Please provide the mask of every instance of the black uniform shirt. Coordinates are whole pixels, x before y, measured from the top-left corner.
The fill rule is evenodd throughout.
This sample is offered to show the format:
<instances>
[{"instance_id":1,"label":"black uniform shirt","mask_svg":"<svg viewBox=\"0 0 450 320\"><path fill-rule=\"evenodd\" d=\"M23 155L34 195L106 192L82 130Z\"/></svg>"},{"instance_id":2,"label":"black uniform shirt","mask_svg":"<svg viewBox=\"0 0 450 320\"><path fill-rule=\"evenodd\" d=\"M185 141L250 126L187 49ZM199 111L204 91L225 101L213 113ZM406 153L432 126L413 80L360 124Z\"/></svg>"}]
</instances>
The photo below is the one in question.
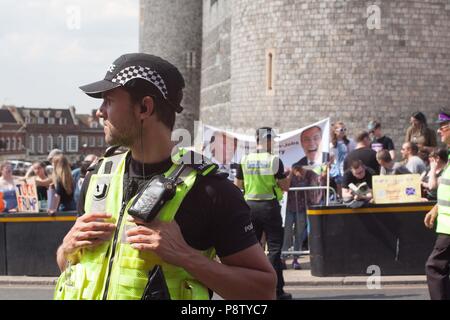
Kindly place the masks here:
<instances>
[{"instance_id":1,"label":"black uniform shirt","mask_svg":"<svg viewBox=\"0 0 450 320\"><path fill-rule=\"evenodd\" d=\"M214 247L219 257L225 257L245 249L257 243L250 219L250 210L243 197L241 191L223 176L218 174L213 174L205 176L198 176L194 185L184 199L175 217L185 241L192 247L198 250L204 250ZM169 158L158 164L144 164L144 174L147 178L142 180L142 164L132 159L129 155L124 180L124 190L129 184L127 171L129 171L129 179L135 179L141 187L151 177L158 174L162 174L171 167L173 161ZM84 202L90 178L90 173L83 182L78 209L80 214L84 214ZM98 171L100 163L95 167Z\"/></svg>"}]
</instances>

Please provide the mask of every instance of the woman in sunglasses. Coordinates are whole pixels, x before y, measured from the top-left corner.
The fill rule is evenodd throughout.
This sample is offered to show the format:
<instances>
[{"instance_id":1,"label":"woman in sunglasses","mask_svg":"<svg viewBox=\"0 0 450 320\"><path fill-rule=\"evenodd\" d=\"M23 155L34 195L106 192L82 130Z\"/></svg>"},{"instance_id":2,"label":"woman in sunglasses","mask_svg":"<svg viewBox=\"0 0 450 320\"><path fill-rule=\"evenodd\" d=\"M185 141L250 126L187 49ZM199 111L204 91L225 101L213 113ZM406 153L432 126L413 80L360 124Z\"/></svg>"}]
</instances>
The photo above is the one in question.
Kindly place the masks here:
<instances>
[{"instance_id":1,"label":"woman in sunglasses","mask_svg":"<svg viewBox=\"0 0 450 320\"><path fill-rule=\"evenodd\" d=\"M334 182L337 189L339 195L341 196L342 188L342 182L344 171L344 161L348 154L355 149L356 143L351 139L347 138L346 134L347 130L345 124L342 122L337 122L332 125L331 137L330 152L331 157L330 160L330 177Z\"/></svg>"}]
</instances>

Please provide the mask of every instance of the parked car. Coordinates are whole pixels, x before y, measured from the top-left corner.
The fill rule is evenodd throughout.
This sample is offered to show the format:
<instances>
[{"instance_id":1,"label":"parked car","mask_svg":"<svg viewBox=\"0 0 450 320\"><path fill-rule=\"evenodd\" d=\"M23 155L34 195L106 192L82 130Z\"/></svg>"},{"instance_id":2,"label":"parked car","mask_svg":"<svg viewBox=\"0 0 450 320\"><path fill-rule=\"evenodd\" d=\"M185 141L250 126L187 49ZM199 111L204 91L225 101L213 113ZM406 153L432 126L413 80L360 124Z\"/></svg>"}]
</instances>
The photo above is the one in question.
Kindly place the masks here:
<instances>
[{"instance_id":1,"label":"parked car","mask_svg":"<svg viewBox=\"0 0 450 320\"><path fill-rule=\"evenodd\" d=\"M12 166L13 174L13 175L20 176L24 176L29 168L32 164L33 163L29 162L18 160L11 160L7 161L10 162Z\"/></svg>"}]
</instances>

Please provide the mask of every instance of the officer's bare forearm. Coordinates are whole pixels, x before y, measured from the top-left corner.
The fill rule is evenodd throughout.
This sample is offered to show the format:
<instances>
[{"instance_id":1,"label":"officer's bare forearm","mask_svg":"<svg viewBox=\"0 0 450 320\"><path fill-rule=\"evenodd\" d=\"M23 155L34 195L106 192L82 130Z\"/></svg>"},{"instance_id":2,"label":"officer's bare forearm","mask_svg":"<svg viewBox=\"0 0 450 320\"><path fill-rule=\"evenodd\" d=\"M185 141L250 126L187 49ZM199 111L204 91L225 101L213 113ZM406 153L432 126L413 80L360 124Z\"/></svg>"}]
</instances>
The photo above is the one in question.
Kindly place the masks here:
<instances>
[{"instance_id":1,"label":"officer's bare forearm","mask_svg":"<svg viewBox=\"0 0 450 320\"><path fill-rule=\"evenodd\" d=\"M193 250L192 252L187 253L184 266L187 271L199 281L225 299L236 299L240 300L257 299L261 299L266 300L275 298L276 278L275 272L269 263L266 257L264 263L250 267L232 265L228 265L227 258L223 259L222 263L208 259L197 251Z\"/></svg>"}]
</instances>

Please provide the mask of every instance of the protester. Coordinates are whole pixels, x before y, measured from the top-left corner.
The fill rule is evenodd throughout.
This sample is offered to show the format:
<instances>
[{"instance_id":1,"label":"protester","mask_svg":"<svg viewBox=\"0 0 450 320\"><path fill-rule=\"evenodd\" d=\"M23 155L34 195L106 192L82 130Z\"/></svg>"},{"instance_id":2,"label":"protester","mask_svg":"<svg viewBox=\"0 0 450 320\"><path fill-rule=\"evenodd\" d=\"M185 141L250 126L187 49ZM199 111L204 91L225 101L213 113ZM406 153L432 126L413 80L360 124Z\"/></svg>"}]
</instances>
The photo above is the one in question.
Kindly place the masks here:
<instances>
[{"instance_id":1,"label":"protester","mask_svg":"<svg viewBox=\"0 0 450 320\"><path fill-rule=\"evenodd\" d=\"M90 154L86 156L82 162L80 167L73 170L72 171L72 176L75 185L74 198L75 203L78 203L80 196L81 187L82 185L88 169L91 165L95 164L98 158L95 154Z\"/></svg>"},{"instance_id":2,"label":"protester","mask_svg":"<svg viewBox=\"0 0 450 320\"><path fill-rule=\"evenodd\" d=\"M53 168L52 161L53 163L53 158L58 155L62 155L63 153L63 151L59 149L52 149L49 153L47 157L46 165L45 170L47 175L50 176L53 174Z\"/></svg>"},{"instance_id":3,"label":"protester","mask_svg":"<svg viewBox=\"0 0 450 320\"><path fill-rule=\"evenodd\" d=\"M330 168L330 176L333 180L337 189L339 195L341 195L342 181L344 173L344 162L348 154L355 149L356 143L351 139L347 138L346 134L347 130L346 125L342 122L337 122L332 125L331 135L330 152L331 159L330 160L331 163Z\"/></svg>"},{"instance_id":4,"label":"protester","mask_svg":"<svg viewBox=\"0 0 450 320\"><path fill-rule=\"evenodd\" d=\"M424 221L426 227L432 229L435 225L435 220L437 223L436 229L437 237L433 250L428 259L425 267L427 278L427 282L431 300L450 300L450 278L449 280L450 270L449 266L450 264L450 168L447 166L441 176L442 178L439 184L437 198L438 198L437 204L426 214ZM440 112L438 119L439 127L438 132L441 136L441 141L450 147L450 113Z\"/></svg>"},{"instance_id":5,"label":"protester","mask_svg":"<svg viewBox=\"0 0 450 320\"><path fill-rule=\"evenodd\" d=\"M380 166L380 175L393 175L406 174L410 174L410 172L405 166L400 163L396 162L394 162L389 151L385 149L384 150L378 151L376 157L378 162Z\"/></svg>"},{"instance_id":6,"label":"protester","mask_svg":"<svg viewBox=\"0 0 450 320\"><path fill-rule=\"evenodd\" d=\"M16 189L14 179L12 173L12 165L8 162L3 162L0 166L0 171L1 175L0 180L0 190L3 194L3 198L5 205L3 212L17 212L17 206Z\"/></svg>"},{"instance_id":7,"label":"protester","mask_svg":"<svg viewBox=\"0 0 450 320\"><path fill-rule=\"evenodd\" d=\"M423 149L429 152L431 152L436 148L437 144L436 133L432 129L428 128L427 121L425 115L421 112L414 112L411 116L410 121L410 125L406 132L405 142L411 142L417 144L419 151Z\"/></svg>"},{"instance_id":8,"label":"protester","mask_svg":"<svg viewBox=\"0 0 450 320\"><path fill-rule=\"evenodd\" d=\"M293 245L294 251L300 251L302 248L302 242L305 237L307 221L306 216L306 210L309 205L319 204L323 193L319 190L312 191L288 191L284 232L283 251L287 251ZM314 171L305 169L301 164L294 164L289 174L288 179L290 182L290 188L299 187L311 187L320 185L320 177ZM299 255L294 253L292 265L292 269L300 269L300 265L298 261Z\"/></svg>"},{"instance_id":9,"label":"protester","mask_svg":"<svg viewBox=\"0 0 450 320\"><path fill-rule=\"evenodd\" d=\"M417 156L418 150L418 145L412 142L406 142L402 145L401 152L402 156L405 162L405 167L413 174L421 174L426 170L426 166L422 159L421 158Z\"/></svg>"},{"instance_id":10,"label":"protester","mask_svg":"<svg viewBox=\"0 0 450 320\"><path fill-rule=\"evenodd\" d=\"M45 169L45 164L37 161L38 162L34 162L25 176L25 180L34 177L36 185L38 198L39 201L47 201L47 191L49 187L53 182L52 178L47 176Z\"/></svg>"},{"instance_id":11,"label":"protester","mask_svg":"<svg viewBox=\"0 0 450 320\"><path fill-rule=\"evenodd\" d=\"M441 148L436 151L431 153L429 157L430 169L422 176L422 185L425 192L425 197L429 200L437 200L437 192L440 178L444 171L447 165L448 159L448 150Z\"/></svg>"},{"instance_id":12,"label":"protester","mask_svg":"<svg viewBox=\"0 0 450 320\"><path fill-rule=\"evenodd\" d=\"M376 158L376 152L370 148L370 136L368 132L364 131L358 135L356 140L357 144L355 150L350 152L345 160L344 165L344 171L348 170L352 161L357 160L361 160L365 167L370 168L376 173L374 174L379 174L380 166Z\"/></svg>"},{"instance_id":13,"label":"protester","mask_svg":"<svg viewBox=\"0 0 450 320\"><path fill-rule=\"evenodd\" d=\"M266 127L257 129L256 134L257 148L256 152L248 154L241 159L241 164L236 176L235 183L239 188L244 190L244 197L251 210L252 223L258 240L261 240L263 232L265 233L268 246L268 258L277 274L277 287L276 291L277 299L282 300L287 300L292 299L292 295L284 291L284 280L282 270L281 252L283 243L283 232L281 210L279 203L283 195L283 191L288 191L289 187L289 182L284 172L284 165L280 158L272 154L275 134L272 128Z\"/></svg>"},{"instance_id":14,"label":"protester","mask_svg":"<svg viewBox=\"0 0 450 320\"><path fill-rule=\"evenodd\" d=\"M343 180L342 191L343 198L345 202L353 200L360 201L358 200L369 201L372 199L372 178L375 172L370 168L365 167L365 166L361 160L353 160L350 164L350 169L345 172ZM366 183L368 187L367 192L362 192L366 194L357 194L351 190L351 183L358 188L362 183Z\"/></svg>"},{"instance_id":15,"label":"protester","mask_svg":"<svg viewBox=\"0 0 450 320\"><path fill-rule=\"evenodd\" d=\"M53 179L52 188L54 187L57 197L56 197L58 205L52 205L59 211L71 211L76 210L76 204L74 200L74 191L75 187L71 172L70 166L69 162L65 156L61 154L52 157L53 173ZM47 211L52 214L56 212L50 206Z\"/></svg>"},{"instance_id":16,"label":"protester","mask_svg":"<svg viewBox=\"0 0 450 320\"><path fill-rule=\"evenodd\" d=\"M377 121L371 121L368 125L368 132L372 135L372 139L370 147L376 152L383 150L388 150L389 153L393 161L395 158L395 149L394 144L391 138L383 134L381 128L381 123Z\"/></svg>"},{"instance_id":17,"label":"protester","mask_svg":"<svg viewBox=\"0 0 450 320\"><path fill-rule=\"evenodd\" d=\"M430 158L429 158L432 153L435 153L435 151L428 152L430 151L427 150L422 148L421 150L420 147L417 153L417 156L422 160L425 166L426 170L429 168L430 162ZM423 175L426 172L422 172Z\"/></svg>"},{"instance_id":18,"label":"protester","mask_svg":"<svg viewBox=\"0 0 450 320\"><path fill-rule=\"evenodd\" d=\"M67 234L57 252L57 262L61 270L67 270L60 276L55 293L56 299L142 299L151 271L161 265L158 283L150 282L150 287L159 284L158 288L172 299L209 299L213 291L225 299L274 299L275 293L276 275L256 238L250 219L249 209L240 192L230 181L215 172L216 166L212 164L189 162L190 152L184 160L183 150L175 149L171 137L176 117L183 109L180 104L183 97L184 79L177 68L162 58L142 53L121 55L109 68L104 80L80 88L91 97L104 99L97 115L104 120L105 140L110 146L125 146L129 151L121 152L115 147L109 149L84 181L81 192L79 206L81 215ZM173 176L183 168L183 176L178 178L174 197L163 206L155 220L145 221L129 214L129 209L135 196L147 186L152 177L162 179L162 175ZM78 275L82 270L85 282L73 281ZM179 164L180 156L188 169ZM216 252L220 259L220 263L214 259ZM162 289L165 281L169 292Z\"/></svg>"}]
</instances>

